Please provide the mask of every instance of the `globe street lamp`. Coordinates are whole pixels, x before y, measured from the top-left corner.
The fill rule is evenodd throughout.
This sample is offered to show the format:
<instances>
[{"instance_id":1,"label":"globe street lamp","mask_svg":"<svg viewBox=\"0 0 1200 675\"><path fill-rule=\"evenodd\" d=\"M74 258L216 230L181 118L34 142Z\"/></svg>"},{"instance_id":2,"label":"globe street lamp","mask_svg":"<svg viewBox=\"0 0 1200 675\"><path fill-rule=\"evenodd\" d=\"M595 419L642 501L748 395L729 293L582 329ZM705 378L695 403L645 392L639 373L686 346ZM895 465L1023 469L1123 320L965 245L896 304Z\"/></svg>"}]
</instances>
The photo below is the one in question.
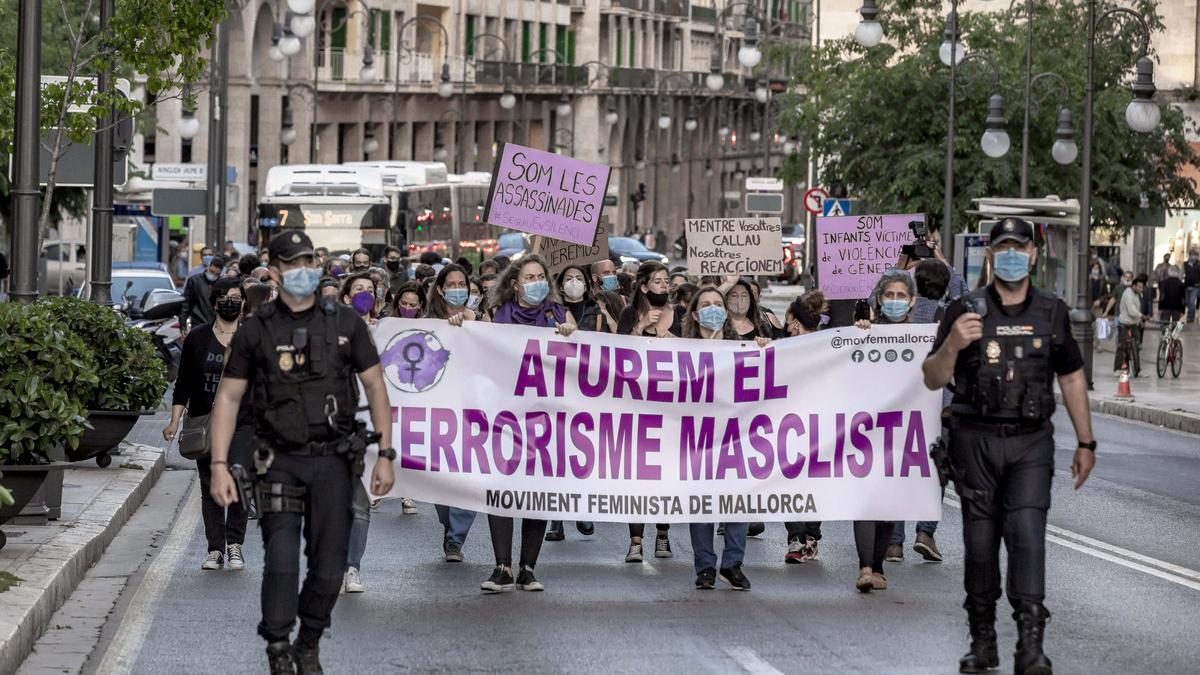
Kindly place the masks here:
<instances>
[{"instance_id":1,"label":"globe street lamp","mask_svg":"<svg viewBox=\"0 0 1200 675\"><path fill-rule=\"evenodd\" d=\"M854 36L857 42L865 48L872 48L881 43L883 36L883 29L877 19L879 12L876 0L864 0L859 12L862 18L855 28Z\"/></svg>"},{"instance_id":2,"label":"globe street lamp","mask_svg":"<svg viewBox=\"0 0 1200 675\"><path fill-rule=\"evenodd\" d=\"M181 117L177 125L177 132L181 139L190 140L194 138L198 135L200 128L199 120L194 116L194 111L190 110L185 107L182 112Z\"/></svg>"},{"instance_id":3,"label":"globe street lamp","mask_svg":"<svg viewBox=\"0 0 1200 675\"><path fill-rule=\"evenodd\" d=\"M615 100L612 96L608 96L607 98L605 120L610 125L616 124L619 120L619 115L616 106Z\"/></svg>"},{"instance_id":4,"label":"globe street lamp","mask_svg":"<svg viewBox=\"0 0 1200 675\"><path fill-rule=\"evenodd\" d=\"M510 110L514 108L516 104L516 96L512 93L511 82L506 81L505 83L503 92L499 100L500 107L505 110Z\"/></svg>"},{"instance_id":5,"label":"globe street lamp","mask_svg":"<svg viewBox=\"0 0 1200 675\"><path fill-rule=\"evenodd\" d=\"M765 81L759 81L754 91L754 97L757 102L761 104L767 103L769 96L769 91Z\"/></svg>"},{"instance_id":6,"label":"globe street lamp","mask_svg":"<svg viewBox=\"0 0 1200 675\"><path fill-rule=\"evenodd\" d=\"M366 126L364 138L363 151L366 155L374 154L379 148L379 143L375 135L375 124L368 123Z\"/></svg>"},{"instance_id":7,"label":"globe street lamp","mask_svg":"<svg viewBox=\"0 0 1200 675\"><path fill-rule=\"evenodd\" d=\"M1056 140L1051 149L1053 159L1060 165L1068 165L1073 163L1078 155L1078 148L1074 138L1074 131L1070 109L1062 108L1059 113L1058 120L1058 126L1056 130Z\"/></svg>"},{"instance_id":8,"label":"globe street lamp","mask_svg":"<svg viewBox=\"0 0 1200 675\"><path fill-rule=\"evenodd\" d=\"M437 91L437 95L443 99L447 99L453 96L454 90L453 84L451 80L449 63L445 62L442 65L440 80Z\"/></svg>"},{"instance_id":9,"label":"globe street lamp","mask_svg":"<svg viewBox=\"0 0 1200 675\"><path fill-rule=\"evenodd\" d=\"M283 118L279 142L284 146L290 146L297 140L297 133L293 124L292 113L290 107L285 107L283 114Z\"/></svg>"},{"instance_id":10,"label":"globe street lamp","mask_svg":"<svg viewBox=\"0 0 1200 675\"><path fill-rule=\"evenodd\" d=\"M981 148L988 157L995 158L1003 157L1008 151L1010 147L1010 138L1004 127L1004 97L999 94L993 94L989 100L988 115L985 122L985 130L981 138Z\"/></svg>"},{"instance_id":11,"label":"globe street lamp","mask_svg":"<svg viewBox=\"0 0 1200 675\"><path fill-rule=\"evenodd\" d=\"M566 117L570 115L572 111L572 106L566 93L565 92L560 95L558 103L556 108L556 112L559 117Z\"/></svg>"},{"instance_id":12,"label":"globe street lamp","mask_svg":"<svg viewBox=\"0 0 1200 675\"><path fill-rule=\"evenodd\" d=\"M311 35L315 31L316 25L315 17L307 13L301 14L293 14L290 19L289 26L293 34L300 38L305 38Z\"/></svg>"},{"instance_id":13,"label":"globe street lamp","mask_svg":"<svg viewBox=\"0 0 1200 675\"><path fill-rule=\"evenodd\" d=\"M313 11L315 4L315 0L287 0L287 5L289 10L297 14L307 14Z\"/></svg>"},{"instance_id":14,"label":"globe street lamp","mask_svg":"<svg viewBox=\"0 0 1200 675\"><path fill-rule=\"evenodd\" d=\"M285 30L283 37L279 40L278 47L280 51L284 56L289 57L294 56L300 52L302 45L301 40L289 31L291 30Z\"/></svg>"},{"instance_id":15,"label":"globe street lamp","mask_svg":"<svg viewBox=\"0 0 1200 675\"><path fill-rule=\"evenodd\" d=\"M372 82L376 80L377 76L377 72L374 64L374 60L371 48L367 47L364 52L362 67L360 71L360 77L363 81Z\"/></svg>"},{"instance_id":16,"label":"globe street lamp","mask_svg":"<svg viewBox=\"0 0 1200 675\"><path fill-rule=\"evenodd\" d=\"M751 69L758 65L762 57L762 53L756 44L757 40L757 22L753 16L747 15L744 22L744 34L743 43L738 52L738 59L740 64L747 69Z\"/></svg>"},{"instance_id":17,"label":"globe street lamp","mask_svg":"<svg viewBox=\"0 0 1200 675\"><path fill-rule=\"evenodd\" d=\"M1153 79L1153 61L1148 57L1142 56L1136 64L1137 76L1135 83L1132 87L1134 97L1127 107L1125 114L1127 124L1131 130L1141 133L1148 133L1154 130L1160 122L1161 114L1159 106L1152 101L1156 89Z\"/></svg>"},{"instance_id":18,"label":"globe street lamp","mask_svg":"<svg viewBox=\"0 0 1200 675\"><path fill-rule=\"evenodd\" d=\"M939 49L939 59L944 65L949 66L955 61L961 62L965 53L965 48L961 41L961 31L959 27L957 11L953 9L947 17L947 23L944 33L944 40Z\"/></svg>"},{"instance_id":19,"label":"globe street lamp","mask_svg":"<svg viewBox=\"0 0 1200 675\"><path fill-rule=\"evenodd\" d=\"M724 87L724 77L722 73L722 61L720 48L719 45L712 53L710 65L710 71L705 80L706 87L713 92L720 92Z\"/></svg>"}]
</instances>

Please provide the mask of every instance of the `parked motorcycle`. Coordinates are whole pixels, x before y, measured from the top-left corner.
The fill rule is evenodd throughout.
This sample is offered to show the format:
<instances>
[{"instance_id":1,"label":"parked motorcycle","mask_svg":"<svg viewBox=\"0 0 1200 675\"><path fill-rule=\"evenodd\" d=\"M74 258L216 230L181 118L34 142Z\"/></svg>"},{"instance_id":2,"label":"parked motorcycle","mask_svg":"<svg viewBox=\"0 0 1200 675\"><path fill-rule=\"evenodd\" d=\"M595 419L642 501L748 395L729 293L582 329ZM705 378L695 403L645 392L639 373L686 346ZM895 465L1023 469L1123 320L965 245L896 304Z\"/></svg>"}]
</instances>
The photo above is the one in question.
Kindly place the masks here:
<instances>
[{"instance_id":1,"label":"parked motorcycle","mask_svg":"<svg viewBox=\"0 0 1200 675\"><path fill-rule=\"evenodd\" d=\"M167 377L170 382L174 382L177 376L182 352L182 334L178 316L183 304L183 295L176 291L156 288L145 295L136 310L127 313L130 325L149 334L159 356L167 366Z\"/></svg>"}]
</instances>

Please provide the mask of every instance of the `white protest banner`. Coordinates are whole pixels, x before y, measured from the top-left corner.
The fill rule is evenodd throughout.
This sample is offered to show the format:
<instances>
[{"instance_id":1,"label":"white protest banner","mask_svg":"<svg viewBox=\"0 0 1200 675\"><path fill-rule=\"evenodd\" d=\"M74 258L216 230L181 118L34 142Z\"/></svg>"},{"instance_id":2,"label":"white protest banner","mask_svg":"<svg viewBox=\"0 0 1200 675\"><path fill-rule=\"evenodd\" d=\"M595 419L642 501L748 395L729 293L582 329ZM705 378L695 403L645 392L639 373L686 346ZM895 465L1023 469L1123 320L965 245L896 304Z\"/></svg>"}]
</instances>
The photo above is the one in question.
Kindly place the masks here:
<instances>
[{"instance_id":1,"label":"white protest banner","mask_svg":"<svg viewBox=\"0 0 1200 675\"><path fill-rule=\"evenodd\" d=\"M600 221L601 225L597 230L594 245L582 245L548 237L534 236L533 252L543 258L549 267L550 276L555 278L567 266L573 265L585 268L592 263L609 258L608 233L606 225L607 217L603 216Z\"/></svg>"},{"instance_id":2,"label":"white protest banner","mask_svg":"<svg viewBox=\"0 0 1200 675\"><path fill-rule=\"evenodd\" d=\"M782 229L780 218L701 218L684 220L687 246L688 273L694 275L744 275L779 274L783 272Z\"/></svg>"},{"instance_id":3,"label":"white protest banner","mask_svg":"<svg viewBox=\"0 0 1200 675\"><path fill-rule=\"evenodd\" d=\"M829 330L780 341L761 349L752 342L651 339L579 331L565 339L549 329L470 322L458 328L443 321L382 319L373 330L391 400L397 483L391 495L507 516L573 520L662 523L827 520L938 520L941 494L927 447L939 434L941 394L923 387L920 364L934 337L936 325L893 325Z\"/></svg>"}]
</instances>

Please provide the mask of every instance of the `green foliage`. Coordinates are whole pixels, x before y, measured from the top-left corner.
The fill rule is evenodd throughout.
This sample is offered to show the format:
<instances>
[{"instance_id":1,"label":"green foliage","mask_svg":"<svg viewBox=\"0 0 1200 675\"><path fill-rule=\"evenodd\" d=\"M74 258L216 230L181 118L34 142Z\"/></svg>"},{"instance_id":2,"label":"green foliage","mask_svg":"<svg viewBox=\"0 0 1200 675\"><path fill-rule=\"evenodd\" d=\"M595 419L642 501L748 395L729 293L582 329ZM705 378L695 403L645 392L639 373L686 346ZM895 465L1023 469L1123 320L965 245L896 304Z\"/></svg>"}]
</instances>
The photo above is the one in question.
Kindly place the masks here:
<instances>
[{"instance_id":1,"label":"green foliage","mask_svg":"<svg viewBox=\"0 0 1200 675\"><path fill-rule=\"evenodd\" d=\"M4 366L0 373L0 463L36 464L48 461L48 450L60 445L75 448L84 429L87 406L79 392L93 390L97 383L93 353L83 339L67 330L45 306L27 306L15 303L0 303L0 361Z\"/></svg>"},{"instance_id":2,"label":"green foliage","mask_svg":"<svg viewBox=\"0 0 1200 675\"><path fill-rule=\"evenodd\" d=\"M776 47L791 59L793 84L807 87L807 96L785 96L777 130L809 139L820 163L820 183L843 180L853 195L867 200L878 213L924 212L942 221L948 102L948 69L936 56L946 23L941 0L894 0L883 7L884 43L868 51L849 38L827 42L820 48ZM1123 118L1141 38L1135 23L1119 15L1101 25L1096 53L1093 152L1093 221L1127 231L1145 193L1152 207L1191 205L1196 199L1195 185L1182 171L1197 160L1184 135L1196 126L1158 97L1163 116L1159 129L1144 135L1129 130ZM959 81L965 84L958 97L955 145L955 223L962 229L970 219L965 213L974 197L1019 195L1025 63L1024 2L1011 11L961 12L960 23L968 52L985 54L997 63L1006 104L1006 127L1013 144L1002 159L986 158L979 145L993 84L990 68L974 59L959 70ZM1068 99L1045 77L1034 92L1030 118L1030 196L1079 197L1081 163L1060 167L1050 155L1059 109L1065 106L1073 113L1076 140L1082 150L1087 14L1085 0L1061 0L1035 4L1033 73L1052 71L1066 79L1071 91ZM1145 16L1152 32L1164 29L1154 0L1137 0L1130 4ZM795 158L784 165L784 179L793 182L805 179L805 162Z\"/></svg>"},{"instance_id":3,"label":"green foliage","mask_svg":"<svg viewBox=\"0 0 1200 675\"><path fill-rule=\"evenodd\" d=\"M144 332L126 325L119 315L111 309L69 296L41 298L36 304L57 318L64 327L82 338L94 353L95 371L98 380L91 389L79 388L87 408L104 410L138 411L157 407L166 389L165 366L157 356L150 338Z\"/></svg>"}]
</instances>

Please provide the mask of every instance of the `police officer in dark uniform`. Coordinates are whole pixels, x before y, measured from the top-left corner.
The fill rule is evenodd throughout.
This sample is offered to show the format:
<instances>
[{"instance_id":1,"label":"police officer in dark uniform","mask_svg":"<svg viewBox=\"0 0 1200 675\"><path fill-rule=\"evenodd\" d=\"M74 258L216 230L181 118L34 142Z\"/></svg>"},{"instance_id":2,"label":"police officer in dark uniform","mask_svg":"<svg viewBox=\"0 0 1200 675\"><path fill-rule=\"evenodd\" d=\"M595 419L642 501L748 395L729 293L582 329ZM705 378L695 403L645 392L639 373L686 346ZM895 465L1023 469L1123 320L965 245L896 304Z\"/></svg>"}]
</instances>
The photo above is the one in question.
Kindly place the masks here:
<instances>
[{"instance_id":1,"label":"police officer in dark uniform","mask_svg":"<svg viewBox=\"0 0 1200 675\"><path fill-rule=\"evenodd\" d=\"M1041 645L1049 614L1044 606L1045 536L1053 473L1054 441L1050 418L1055 406L1053 380L1056 375L1079 444L1071 465L1076 489L1082 486L1094 465L1095 442L1092 432L1083 359L1070 330L1067 306L1055 296L1032 286L1028 275L1037 255L1032 225L1018 218L1007 218L993 226L986 255L993 271L994 282L965 296L947 308L932 350L923 367L925 385L932 390L950 386L954 394L950 408L950 458L962 506L965 549L965 602L972 640L970 651L960 660L960 673L979 673L999 666L995 627L995 604L1001 595L999 549L1002 539L1008 552L1007 592L1018 628L1014 673L1048 675L1053 671Z\"/></svg>"},{"instance_id":2,"label":"police officer in dark uniform","mask_svg":"<svg viewBox=\"0 0 1200 675\"><path fill-rule=\"evenodd\" d=\"M284 230L269 241L269 271L281 289L280 296L248 319L235 336L212 411L212 496L222 506L239 500L238 486L226 462L238 408L248 387L256 424L255 491L265 549L265 566L262 583L262 619L257 631L267 642L271 673L320 673L318 641L329 624L345 571L350 528L353 481L359 479L366 434L355 423L358 395L355 372L365 388L373 427L379 431L379 458L392 460L389 403L378 355L365 322L350 308L335 302L319 303L315 293L320 275L310 238L301 231ZM371 492L379 497L390 491L394 478L392 461L378 461L371 476ZM298 598L301 527L307 540L307 573ZM298 614L301 626L294 645L288 642Z\"/></svg>"}]
</instances>

